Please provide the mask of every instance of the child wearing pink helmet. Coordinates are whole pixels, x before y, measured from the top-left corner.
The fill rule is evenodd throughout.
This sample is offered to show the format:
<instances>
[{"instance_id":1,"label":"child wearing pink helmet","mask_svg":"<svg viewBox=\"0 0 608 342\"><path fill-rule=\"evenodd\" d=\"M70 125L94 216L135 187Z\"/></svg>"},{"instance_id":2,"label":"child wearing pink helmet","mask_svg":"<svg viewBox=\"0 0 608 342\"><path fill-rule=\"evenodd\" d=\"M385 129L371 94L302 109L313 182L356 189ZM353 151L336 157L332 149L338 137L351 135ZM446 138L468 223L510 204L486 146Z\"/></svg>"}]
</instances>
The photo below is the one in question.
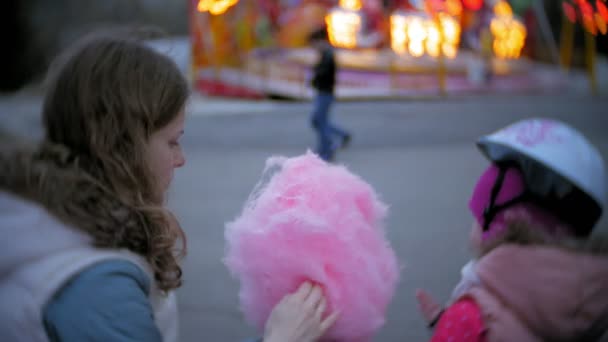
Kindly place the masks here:
<instances>
[{"instance_id":1,"label":"child wearing pink helmet","mask_svg":"<svg viewBox=\"0 0 608 342\"><path fill-rule=\"evenodd\" d=\"M422 314L435 329L431 341L489 341L604 341L608 336L608 240L591 234L603 211L606 201L606 184L604 163L598 151L582 134L562 122L544 119L528 119L513 124L479 140L478 147L491 163L478 180L468 205L474 218L471 234L471 243L478 253L476 258L465 265L462 271L462 279L454 290L448 306L442 309L426 291L419 290L417 296Z\"/></svg>"}]
</instances>

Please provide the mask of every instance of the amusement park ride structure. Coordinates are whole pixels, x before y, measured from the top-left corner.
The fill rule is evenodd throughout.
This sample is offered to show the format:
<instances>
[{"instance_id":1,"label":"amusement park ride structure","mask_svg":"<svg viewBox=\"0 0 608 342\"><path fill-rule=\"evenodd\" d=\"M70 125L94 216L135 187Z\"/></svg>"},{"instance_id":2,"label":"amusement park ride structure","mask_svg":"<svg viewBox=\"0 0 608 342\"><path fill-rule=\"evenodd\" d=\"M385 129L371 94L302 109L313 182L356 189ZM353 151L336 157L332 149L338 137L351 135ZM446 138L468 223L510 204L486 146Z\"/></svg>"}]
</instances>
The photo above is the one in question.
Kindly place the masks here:
<instances>
[{"instance_id":1,"label":"amusement park ride structure","mask_svg":"<svg viewBox=\"0 0 608 342\"><path fill-rule=\"evenodd\" d=\"M540 0L531 0L529 7L536 14L539 30L557 65L561 63L562 68L537 62L522 55L529 28L514 12L507 0L421 0L401 1L401 5L391 9L381 8L381 1L367 0L312 1L246 0L192 0L191 13L192 70L196 89L211 95L250 97L278 96L297 99L309 99L313 94L308 85L311 67L318 56L307 44L307 37L316 28L326 28L330 43L335 47L339 67L337 98L436 96L440 95L495 91L503 92L542 91L564 88L568 82L567 76L573 49L572 42L575 23L580 23L586 31L586 53L589 79L593 90L597 89L594 67L595 57L594 36L607 32L608 12L605 0L572 0L563 2L564 21L561 36L561 52L555 42Z\"/></svg>"}]
</instances>

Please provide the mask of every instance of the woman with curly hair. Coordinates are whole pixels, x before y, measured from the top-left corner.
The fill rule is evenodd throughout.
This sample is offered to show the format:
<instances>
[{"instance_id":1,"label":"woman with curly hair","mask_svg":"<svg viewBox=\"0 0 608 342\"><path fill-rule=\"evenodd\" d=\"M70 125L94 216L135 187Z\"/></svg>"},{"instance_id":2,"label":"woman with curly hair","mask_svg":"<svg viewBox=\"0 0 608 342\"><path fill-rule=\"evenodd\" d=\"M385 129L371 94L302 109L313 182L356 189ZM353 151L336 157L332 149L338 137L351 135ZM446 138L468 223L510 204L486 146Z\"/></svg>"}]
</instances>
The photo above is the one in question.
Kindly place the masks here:
<instances>
[{"instance_id":1,"label":"woman with curly hair","mask_svg":"<svg viewBox=\"0 0 608 342\"><path fill-rule=\"evenodd\" d=\"M189 87L176 65L167 57L153 50L135 38L121 38L112 34L95 34L84 39L59 58L50 75L42 113L45 135L41 143L34 147L6 150L0 156L0 231L2 235L0 266L0 336L7 341L177 341L177 311L174 290L181 285L183 275L178 260L185 251L185 236L177 220L165 206L165 195L173 177L174 169L184 166L185 158L179 143L185 124L185 104L189 95ZM316 338L331 324L315 314L324 301L319 289L306 284L295 294L283 301L275 311L273 323L268 327L267 340L295 341L302 336Z\"/></svg>"}]
</instances>

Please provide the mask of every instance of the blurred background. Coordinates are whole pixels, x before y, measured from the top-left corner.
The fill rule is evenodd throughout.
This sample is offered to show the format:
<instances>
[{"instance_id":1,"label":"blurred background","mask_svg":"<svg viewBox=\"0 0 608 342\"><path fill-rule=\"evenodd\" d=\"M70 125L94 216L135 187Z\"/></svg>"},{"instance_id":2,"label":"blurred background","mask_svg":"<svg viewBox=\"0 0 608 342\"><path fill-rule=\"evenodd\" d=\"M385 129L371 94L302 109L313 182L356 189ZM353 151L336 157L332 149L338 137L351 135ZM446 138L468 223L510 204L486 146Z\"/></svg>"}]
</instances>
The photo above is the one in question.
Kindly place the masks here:
<instances>
[{"instance_id":1,"label":"blurred background","mask_svg":"<svg viewBox=\"0 0 608 342\"><path fill-rule=\"evenodd\" d=\"M7 0L2 3L2 32L4 49L0 90L14 91L39 80L55 55L76 38L97 27L128 25L158 26L181 44L179 54L191 59L181 61L195 85L202 93L221 96L307 98L312 96L306 85L316 55L307 46L307 38L311 32L323 27L327 29L331 43L339 49L338 58L341 68L338 95L343 98L367 96L378 97L429 95L439 92L468 93L490 86L509 90L536 89L567 81L545 66L562 65L562 70L581 68L596 76L593 87L597 89L597 69L606 69L608 9L604 0L567 1L515 0L508 1L490 0L275 0L250 1L224 0L110 0L106 1L46 0ZM502 82L488 84L483 80L490 71Z\"/></svg>"},{"instance_id":2,"label":"blurred background","mask_svg":"<svg viewBox=\"0 0 608 342\"><path fill-rule=\"evenodd\" d=\"M444 301L459 278L460 268L470 256L467 243L472 218L466 206L473 185L487 163L473 145L476 139L520 118L545 117L561 119L583 132L598 147L605 160L608 156L608 13L606 0L425 0L396 1L360 0L162 0L4 0L0 5L2 44L0 86L0 130L29 139L41 139L40 112L45 71L55 55L83 34L97 28L124 26L157 26L167 34L149 44L171 56L191 82L193 96L189 103L187 128L182 142L188 162L177 174L169 200L188 236L189 254L184 261L185 283L179 292L182 341L236 341L257 335L238 310L238 285L223 266L224 224L235 217L261 174L265 159L273 155L295 156L315 147L315 136L308 122L313 92L308 85L317 56L306 40L311 32L324 28L336 50L339 72L333 116L354 134L351 147L338 153L336 161L371 183L391 209L386 223L388 234L403 266L402 280L377 341L422 341L430 335L417 312L413 292L418 287L426 287ZM597 234L608 233L604 215Z\"/></svg>"}]
</instances>

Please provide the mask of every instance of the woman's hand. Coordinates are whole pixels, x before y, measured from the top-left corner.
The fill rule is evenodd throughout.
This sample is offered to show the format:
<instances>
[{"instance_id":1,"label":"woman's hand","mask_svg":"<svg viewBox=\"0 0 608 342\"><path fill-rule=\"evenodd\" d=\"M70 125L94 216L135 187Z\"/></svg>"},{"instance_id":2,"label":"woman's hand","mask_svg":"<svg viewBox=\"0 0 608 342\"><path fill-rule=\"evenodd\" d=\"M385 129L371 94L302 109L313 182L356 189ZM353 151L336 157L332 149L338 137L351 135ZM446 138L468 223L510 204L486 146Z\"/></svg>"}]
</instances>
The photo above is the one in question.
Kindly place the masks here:
<instances>
[{"instance_id":1,"label":"woman's hand","mask_svg":"<svg viewBox=\"0 0 608 342\"><path fill-rule=\"evenodd\" d=\"M335 323L339 316L338 312L333 313L324 319L323 317L327 304L320 287L311 285L307 282L300 286L296 292L285 296L273 309L267 322L265 327L264 342L312 342L317 340L322 337L329 328Z\"/></svg>"}]
</instances>

